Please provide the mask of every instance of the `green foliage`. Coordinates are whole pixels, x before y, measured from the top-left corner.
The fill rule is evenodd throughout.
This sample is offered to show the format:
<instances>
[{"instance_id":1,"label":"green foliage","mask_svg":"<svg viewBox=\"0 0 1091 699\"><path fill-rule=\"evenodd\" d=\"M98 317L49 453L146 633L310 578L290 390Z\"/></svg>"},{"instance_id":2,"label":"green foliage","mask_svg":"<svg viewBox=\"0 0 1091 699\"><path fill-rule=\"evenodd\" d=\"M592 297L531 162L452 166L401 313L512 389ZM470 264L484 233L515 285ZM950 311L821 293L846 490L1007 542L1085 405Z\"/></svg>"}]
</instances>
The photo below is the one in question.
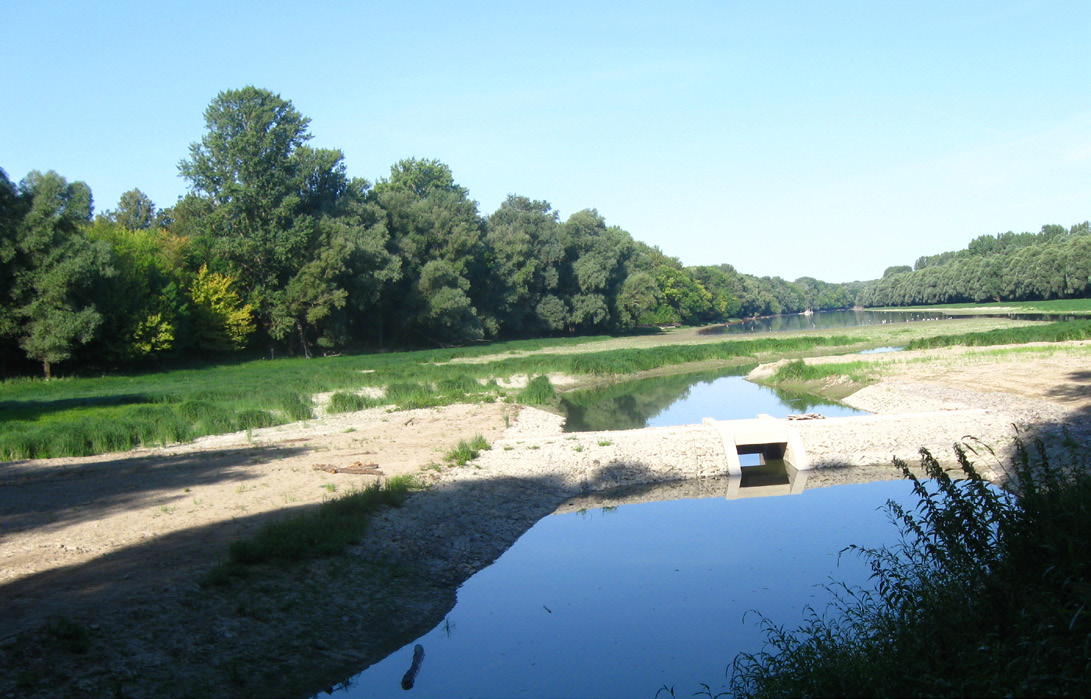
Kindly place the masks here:
<instances>
[{"instance_id":1,"label":"green foliage","mask_svg":"<svg viewBox=\"0 0 1091 699\"><path fill-rule=\"evenodd\" d=\"M376 483L361 490L350 492L323 503L315 510L302 514L287 517L267 525L251 538L235 542L229 546L228 560L214 568L205 578L205 584L225 584L233 577L245 575L247 566L274 564L283 566L315 559L339 555L349 546L360 541L366 529L368 518L381 508L400 506L414 486L411 476L389 479L385 484Z\"/></svg>"},{"instance_id":2,"label":"green foliage","mask_svg":"<svg viewBox=\"0 0 1091 699\"><path fill-rule=\"evenodd\" d=\"M207 351L222 352L244 348L248 337L253 333L252 306L244 303L233 287L234 283L231 277L210 271L203 265L192 284L190 293L193 300L194 338L197 347Z\"/></svg>"},{"instance_id":3,"label":"green foliage","mask_svg":"<svg viewBox=\"0 0 1091 699\"><path fill-rule=\"evenodd\" d=\"M779 367L770 379L770 383L776 384L783 383L818 381L833 376L844 376L858 382L866 381L868 370L874 368L871 363L862 361L852 362L810 364L800 359L790 361Z\"/></svg>"},{"instance_id":4,"label":"green foliage","mask_svg":"<svg viewBox=\"0 0 1091 699\"><path fill-rule=\"evenodd\" d=\"M1038 324L1013 328L1007 328L981 332L939 336L915 339L908 344L908 349L924 349L957 345L974 346L983 346L1007 344L1020 344L1032 342L1055 342L1091 339L1091 320L1077 320L1073 321Z\"/></svg>"},{"instance_id":5,"label":"green foliage","mask_svg":"<svg viewBox=\"0 0 1091 699\"><path fill-rule=\"evenodd\" d=\"M365 409L373 406L373 402L365 396L355 393L340 391L333 394L330 399L327 409L328 413L334 413L353 412Z\"/></svg>"},{"instance_id":6,"label":"green foliage","mask_svg":"<svg viewBox=\"0 0 1091 699\"><path fill-rule=\"evenodd\" d=\"M520 391L517 397L519 402L528 405L541 405L550 403L556 399L556 392L548 376L544 375L532 377L525 388Z\"/></svg>"},{"instance_id":7,"label":"green foliage","mask_svg":"<svg viewBox=\"0 0 1091 699\"><path fill-rule=\"evenodd\" d=\"M869 284L859 295L860 304L867 306L896 306L1009 300L1010 301L1083 297L1091 296L1091 222L1082 222L1066 230L1060 226L1043 226L1041 233L1008 233L976 238L966 249L918 259L913 271L892 272Z\"/></svg>"},{"instance_id":8,"label":"green foliage","mask_svg":"<svg viewBox=\"0 0 1091 699\"><path fill-rule=\"evenodd\" d=\"M102 321L102 316L95 304L92 290L98 281L113 274L108 246L90 241L81 228L91 220L91 190L82 182L69 183L55 172L30 172L20 184L21 195L27 203L16 239L11 297L14 302L14 317L20 321L19 343L29 358L41 362L47 379L51 374L51 365L69 359L77 348L91 340Z\"/></svg>"},{"instance_id":9,"label":"green foliage","mask_svg":"<svg viewBox=\"0 0 1091 699\"><path fill-rule=\"evenodd\" d=\"M837 696L1083 696L1091 689L1091 665L1087 660L1091 621L1085 612L1091 601L1091 547L1087 546L1091 530L1091 480L1082 461L1061 466L1049 460L1040 445L1033 456L1021 446L1013 460L1014 479L1011 485L1018 498L983 481L964 449L955 450L964 480L955 480L926 450L921 453L929 481L920 481L901 463L904 475L911 480L920 504L910 511L891 503L887 506L902 535L898 545L876 549L849 547L870 562L875 590L845 590L831 611L823 616L811 610L803 626L792 632L763 619L769 650L735 659L731 690L736 697Z\"/></svg>"},{"instance_id":10,"label":"green foliage","mask_svg":"<svg viewBox=\"0 0 1091 699\"><path fill-rule=\"evenodd\" d=\"M460 440L459 444L453 449L449 451L444 455L444 459L457 465L462 466L476 458L481 451L488 450L490 446L481 434L477 434L472 440Z\"/></svg>"},{"instance_id":11,"label":"green foliage","mask_svg":"<svg viewBox=\"0 0 1091 699\"><path fill-rule=\"evenodd\" d=\"M152 228L156 222L156 207L150 198L139 189L133 189L122 194L116 210L106 212L99 217L105 221L116 224L124 229L132 231L143 230Z\"/></svg>"}]
</instances>

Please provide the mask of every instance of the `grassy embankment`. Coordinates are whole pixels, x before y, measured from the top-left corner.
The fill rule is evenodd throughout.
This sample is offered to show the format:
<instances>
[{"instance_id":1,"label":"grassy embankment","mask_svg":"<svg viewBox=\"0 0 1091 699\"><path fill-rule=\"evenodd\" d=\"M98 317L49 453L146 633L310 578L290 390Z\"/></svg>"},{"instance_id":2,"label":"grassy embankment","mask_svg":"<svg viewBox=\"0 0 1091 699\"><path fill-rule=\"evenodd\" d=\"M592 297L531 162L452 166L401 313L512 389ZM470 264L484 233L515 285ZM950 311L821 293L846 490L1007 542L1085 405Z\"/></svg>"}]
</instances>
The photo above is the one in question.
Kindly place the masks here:
<instances>
[{"instance_id":1,"label":"grassy embankment","mask_svg":"<svg viewBox=\"0 0 1091 699\"><path fill-rule=\"evenodd\" d=\"M1091 315L1091 299L1057 299L1059 300L967 303L898 307L868 308L874 311L920 311L937 310L958 315L965 314L969 315L994 313L1011 314L1030 314L1045 313L1068 314L1082 314Z\"/></svg>"},{"instance_id":2,"label":"grassy embankment","mask_svg":"<svg viewBox=\"0 0 1091 699\"><path fill-rule=\"evenodd\" d=\"M1012 488L1019 498L983 482L964 452L959 452L963 480L954 480L929 454L922 452L930 481L921 483L902 465L906 477L911 479L920 504L909 511L889 503L892 520L900 527L900 544L879 549L849 548L870 563L875 590L839 589L834 607L824 613L810 609L802 626L792 631L763 618L767 649L756 654L740 654L733 665L732 690L734 697L843 696L1086 696L1091 690L1091 585L1087 579L1091 562L1091 483L1085 455L1075 455L1063 466L1023 451L1015 459Z\"/></svg>"},{"instance_id":3,"label":"grassy embankment","mask_svg":"<svg viewBox=\"0 0 1091 699\"><path fill-rule=\"evenodd\" d=\"M499 387L495 379L519 374L540 375L554 372L589 377L629 375L662 367L704 363L754 362L757 356L788 352L803 353L855 344L856 339L838 335L801 335L794 337L767 336L741 340L580 353L526 353L548 343L504 343L483 348L303 360L259 361L199 369L99 378L78 378L49 381L24 379L5 382L0 388L0 405L5 415L0 427L0 457L4 460L88 455L192 440L199 436L249 430L316 417L316 394L332 393L327 409L333 412L383 406L413 408L457 403L518 399L515 394ZM484 362L451 362L488 351L525 353Z\"/></svg>"},{"instance_id":4,"label":"grassy embankment","mask_svg":"<svg viewBox=\"0 0 1091 699\"><path fill-rule=\"evenodd\" d=\"M909 364L921 364L944 360L933 357L918 357L906 360L893 355L874 355L870 360L832 363L811 363L798 359L785 363L770 377L761 382L780 388L813 393L834 399L842 398L877 380L894 367ZM1025 345L1031 343L1048 343L1091 339L1091 319L1078 321L1036 324L916 338L907 343L906 349L913 350L956 346L975 347L993 347L1001 345ZM1047 347L1017 347L974 353L977 358L992 357L1002 353L1051 353L1054 349Z\"/></svg>"}]
</instances>

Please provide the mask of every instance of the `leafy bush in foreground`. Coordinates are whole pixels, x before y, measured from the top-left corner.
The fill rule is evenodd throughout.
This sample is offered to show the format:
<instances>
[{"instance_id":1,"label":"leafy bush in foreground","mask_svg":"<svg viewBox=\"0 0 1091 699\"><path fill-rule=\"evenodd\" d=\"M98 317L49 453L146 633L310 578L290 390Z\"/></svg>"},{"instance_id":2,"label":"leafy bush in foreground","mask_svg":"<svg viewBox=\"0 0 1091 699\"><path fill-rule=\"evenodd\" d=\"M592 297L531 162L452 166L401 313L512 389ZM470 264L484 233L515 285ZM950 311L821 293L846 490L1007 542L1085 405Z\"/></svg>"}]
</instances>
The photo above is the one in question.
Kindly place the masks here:
<instances>
[{"instance_id":1,"label":"leafy bush in foreground","mask_svg":"<svg viewBox=\"0 0 1091 699\"><path fill-rule=\"evenodd\" d=\"M1091 480L1084 470L1050 463L1040 445L1033 458L1021 445L1014 460L1015 473L1011 486L1019 497L991 486L979 476L963 449L956 452L965 479L955 481L926 450L921 453L930 481L921 482L900 464L921 502L912 512L888 502L892 519L900 525L901 543L877 549L849 547L869 561L876 590L843 589L827 616L810 609L803 626L791 632L763 618L768 648L756 655L740 654L733 665L732 688L735 697L837 696L1086 696L1091 690L1091 587L1087 577L1091 558Z\"/></svg>"}]
</instances>

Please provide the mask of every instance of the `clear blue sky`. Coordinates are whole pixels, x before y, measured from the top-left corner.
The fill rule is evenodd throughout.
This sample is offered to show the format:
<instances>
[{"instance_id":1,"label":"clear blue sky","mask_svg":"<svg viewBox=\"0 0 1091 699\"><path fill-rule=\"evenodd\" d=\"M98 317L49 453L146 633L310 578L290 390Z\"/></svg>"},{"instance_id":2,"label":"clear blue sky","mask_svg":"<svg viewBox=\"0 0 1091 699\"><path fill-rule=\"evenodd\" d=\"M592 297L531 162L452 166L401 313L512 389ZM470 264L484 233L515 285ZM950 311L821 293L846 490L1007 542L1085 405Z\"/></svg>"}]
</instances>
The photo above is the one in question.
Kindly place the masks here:
<instances>
[{"instance_id":1,"label":"clear blue sky","mask_svg":"<svg viewBox=\"0 0 1091 699\"><path fill-rule=\"evenodd\" d=\"M978 235L1091 219L1091 2L876 2L458 2L69 2L4 0L0 27L0 165L16 182L32 170L50 170L91 185L98 211L114 207L123 191L139 187L163 208L187 191L176 165L204 132L203 111L218 92L251 84L277 92L311 120L312 145L343 149L349 174L375 181L402 157L438 158L447 164L487 215L511 192L551 202L563 217L594 206L607 220L689 265L728 262L744 273L843 281L878 277L889 265L912 264L918 256L962 247Z\"/></svg>"}]
</instances>

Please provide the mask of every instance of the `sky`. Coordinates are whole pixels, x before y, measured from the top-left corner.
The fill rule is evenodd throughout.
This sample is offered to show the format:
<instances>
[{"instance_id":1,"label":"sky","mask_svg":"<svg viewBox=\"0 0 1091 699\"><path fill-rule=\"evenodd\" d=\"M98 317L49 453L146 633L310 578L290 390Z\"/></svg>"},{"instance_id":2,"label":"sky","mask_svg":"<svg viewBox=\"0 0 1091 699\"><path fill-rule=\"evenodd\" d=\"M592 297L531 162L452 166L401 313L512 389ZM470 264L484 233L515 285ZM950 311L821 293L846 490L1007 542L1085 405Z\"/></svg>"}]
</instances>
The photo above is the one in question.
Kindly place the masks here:
<instances>
[{"instance_id":1,"label":"sky","mask_svg":"<svg viewBox=\"0 0 1091 699\"><path fill-rule=\"evenodd\" d=\"M0 167L16 182L32 170L53 171L90 185L98 212L115 207L122 193L137 187L164 208L188 191L176 165L205 133L204 110L219 92L252 85L278 93L310 120L311 146L342 149L349 175L376 182L404 157L444 161L487 216L511 193L550 202L562 219L589 207L636 238L689 265L731 263L739 272L790 279L809 276L832 282L874 279L891 265L912 265L918 257L964 247L976 236L1091 220L1091 3L990 0L986 2L757 1L673 2L449 2L108 1L1 0Z\"/></svg>"}]
</instances>

